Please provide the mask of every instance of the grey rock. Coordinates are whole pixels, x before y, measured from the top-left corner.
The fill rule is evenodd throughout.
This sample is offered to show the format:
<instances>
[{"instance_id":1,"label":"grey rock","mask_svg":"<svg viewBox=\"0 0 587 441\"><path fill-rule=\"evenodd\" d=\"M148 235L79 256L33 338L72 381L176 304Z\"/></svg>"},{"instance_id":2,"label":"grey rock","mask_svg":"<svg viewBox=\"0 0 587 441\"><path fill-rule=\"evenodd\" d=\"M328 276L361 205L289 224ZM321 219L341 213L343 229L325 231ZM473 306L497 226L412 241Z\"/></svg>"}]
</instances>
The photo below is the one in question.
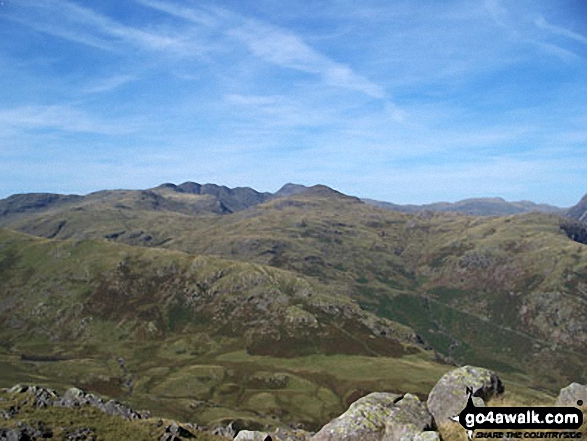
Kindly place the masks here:
<instances>
[{"instance_id":1,"label":"grey rock","mask_svg":"<svg viewBox=\"0 0 587 441\"><path fill-rule=\"evenodd\" d=\"M467 392L467 388L471 388L474 392L474 396L480 398L485 402L498 395L504 393L504 387L500 379L495 373L483 368L469 366L465 366L446 373L437 383L430 393L427 402L427 407L434 419L436 425L439 425L450 422L450 417L459 414L465 406L468 398Z\"/></svg>"},{"instance_id":2,"label":"grey rock","mask_svg":"<svg viewBox=\"0 0 587 441\"><path fill-rule=\"evenodd\" d=\"M8 392L12 394L18 394L27 393L32 396L32 402L33 406L42 408L52 405L53 401L58 398L56 391L52 389L43 388L38 386L32 385L23 385L19 384L9 389Z\"/></svg>"},{"instance_id":3,"label":"grey rock","mask_svg":"<svg viewBox=\"0 0 587 441\"><path fill-rule=\"evenodd\" d=\"M176 439L180 439L184 438L188 439L195 438L194 434L185 428L175 422L173 422L166 426L163 436L159 439L162 441L168 441Z\"/></svg>"},{"instance_id":4,"label":"grey rock","mask_svg":"<svg viewBox=\"0 0 587 441\"><path fill-rule=\"evenodd\" d=\"M234 441L273 441L273 438L269 434L265 432L242 430L237 435L234 439Z\"/></svg>"},{"instance_id":5,"label":"grey rock","mask_svg":"<svg viewBox=\"0 0 587 441\"><path fill-rule=\"evenodd\" d=\"M403 398L394 405L386 422L384 435L381 441L393 441L412 440L421 432L432 427L432 418L425 406L418 397L407 393Z\"/></svg>"},{"instance_id":6,"label":"grey rock","mask_svg":"<svg viewBox=\"0 0 587 441\"><path fill-rule=\"evenodd\" d=\"M0 428L0 441L18 441L24 438L22 431L18 429L6 429Z\"/></svg>"},{"instance_id":7,"label":"grey rock","mask_svg":"<svg viewBox=\"0 0 587 441\"><path fill-rule=\"evenodd\" d=\"M387 421L392 414L392 410L396 401L402 396L390 393L372 393L353 403L345 413L328 423L310 439L314 441L380 441L386 429L386 425Z\"/></svg>"},{"instance_id":8,"label":"grey rock","mask_svg":"<svg viewBox=\"0 0 587 441\"><path fill-rule=\"evenodd\" d=\"M127 419L141 419L141 415L137 412L130 408L115 400L110 400L101 407L98 407L102 410L107 414L121 417Z\"/></svg>"},{"instance_id":9,"label":"grey rock","mask_svg":"<svg viewBox=\"0 0 587 441\"><path fill-rule=\"evenodd\" d=\"M89 405L98 408L103 411L104 401L98 397L92 394L84 392L83 390L74 387L67 390L63 396L63 397L55 401L54 405L57 406L70 408L77 407L85 405Z\"/></svg>"},{"instance_id":10,"label":"grey rock","mask_svg":"<svg viewBox=\"0 0 587 441\"><path fill-rule=\"evenodd\" d=\"M85 405L89 405L96 408L109 415L118 416L127 419L139 419L144 418L142 414L123 404L115 400L110 400L106 402L102 399L92 394L87 393L77 388L70 388L65 393L62 398L55 400L53 404L56 406L71 408Z\"/></svg>"},{"instance_id":11,"label":"grey rock","mask_svg":"<svg viewBox=\"0 0 587 441\"><path fill-rule=\"evenodd\" d=\"M69 441L94 441L97 439L93 429L86 427L78 428L67 430L65 434L65 439Z\"/></svg>"},{"instance_id":12,"label":"grey rock","mask_svg":"<svg viewBox=\"0 0 587 441\"><path fill-rule=\"evenodd\" d=\"M579 406L578 402L580 399L583 403L583 405L587 405L587 386L576 383L573 383L568 386L560 390L559 396L557 397L556 404L558 406Z\"/></svg>"},{"instance_id":13,"label":"grey rock","mask_svg":"<svg viewBox=\"0 0 587 441\"><path fill-rule=\"evenodd\" d=\"M269 433L274 441L309 441L314 434L301 429L286 428L281 427L274 430L276 431Z\"/></svg>"},{"instance_id":14,"label":"grey rock","mask_svg":"<svg viewBox=\"0 0 587 441\"><path fill-rule=\"evenodd\" d=\"M426 431L418 434L413 438L413 441L440 441L440 436L438 432L434 431Z\"/></svg>"},{"instance_id":15,"label":"grey rock","mask_svg":"<svg viewBox=\"0 0 587 441\"><path fill-rule=\"evenodd\" d=\"M233 426L233 423L231 423L227 426L217 426L213 428L212 427L211 434L231 439L235 438L236 432Z\"/></svg>"},{"instance_id":16,"label":"grey rock","mask_svg":"<svg viewBox=\"0 0 587 441\"><path fill-rule=\"evenodd\" d=\"M84 400L87 394L82 390L74 387L69 389L64 393L63 398L65 400L77 401Z\"/></svg>"},{"instance_id":17,"label":"grey rock","mask_svg":"<svg viewBox=\"0 0 587 441\"><path fill-rule=\"evenodd\" d=\"M40 439L53 438L53 431L43 422L39 421L36 428L30 425L23 423L19 423L17 428L9 429L0 429L0 441L23 441Z\"/></svg>"},{"instance_id":18,"label":"grey rock","mask_svg":"<svg viewBox=\"0 0 587 441\"><path fill-rule=\"evenodd\" d=\"M0 413L4 419L8 420L13 418L15 416L20 412L20 406L17 406L13 405L6 411L2 410Z\"/></svg>"}]
</instances>

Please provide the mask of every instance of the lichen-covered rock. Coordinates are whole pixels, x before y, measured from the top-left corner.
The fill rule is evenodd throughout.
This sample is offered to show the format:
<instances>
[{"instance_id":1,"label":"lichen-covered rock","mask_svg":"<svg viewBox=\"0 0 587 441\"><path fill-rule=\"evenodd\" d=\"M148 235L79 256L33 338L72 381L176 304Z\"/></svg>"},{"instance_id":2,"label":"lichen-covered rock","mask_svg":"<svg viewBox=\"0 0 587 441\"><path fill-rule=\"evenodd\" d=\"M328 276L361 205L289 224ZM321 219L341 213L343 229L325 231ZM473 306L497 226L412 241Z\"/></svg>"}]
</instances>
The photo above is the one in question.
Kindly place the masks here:
<instances>
[{"instance_id":1,"label":"lichen-covered rock","mask_svg":"<svg viewBox=\"0 0 587 441\"><path fill-rule=\"evenodd\" d=\"M16 428L8 429L0 428L0 440L14 441L27 440L35 440L40 439L53 438L53 432L43 421L38 421L36 427L20 422Z\"/></svg>"},{"instance_id":2,"label":"lichen-covered rock","mask_svg":"<svg viewBox=\"0 0 587 441\"><path fill-rule=\"evenodd\" d=\"M434 431L423 431L425 432L418 433L413 439L413 441L440 441L440 436L438 432Z\"/></svg>"},{"instance_id":3,"label":"lichen-covered rock","mask_svg":"<svg viewBox=\"0 0 587 441\"><path fill-rule=\"evenodd\" d=\"M107 414L121 417L127 419L139 419L144 418L142 414L123 404L115 400L110 400L106 402L102 399L94 395L77 388L69 388L62 397L57 399L52 403L54 406L70 408L86 405L94 407Z\"/></svg>"},{"instance_id":4,"label":"lichen-covered rock","mask_svg":"<svg viewBox=\"0 0 587 441\"><path fill-rule=\"evenodd\" d=\"M395 403L401 396L396 394L388 393L372 393L354 402L345 413L330 422L311 438L311 441L380 441L386 429L386 424L391 415Z\"/></svg>"},{"instance_id":5,"label":"lichen-covered rock","mask_svg":"<svg viewBox=\"0 0 587 441\"><path fill-rule=\"evenodd\" d=\"M272 441L272 437L266 433L257 431L241 430L234 439L234 441Z\"/></svg>"},{"instance_id":6,"label":"lichen-covered rock","mask_svg":"<svg viewBox=\"0 0 587 441\"><path fill-rule=\"evenodd\" d=\"M558 406L579 406L578 401L582 401L583 405L587 405L587 386L576 383L573 383L568 386L560 390L559 396L557 397L556 404Z\"/></svg>"},{"instance_id":7,"label":"lichen-covered rock","mask_svg":"<svg viewBox=\"0 0 587 441\"><path fill-rule=\"evenodd\" d=\"M275 430L275 431L270 433L270 435L274 441L309 441L314 434L301 429L295 429L280 427Z\"/></svg>"},{"instance_id":8,"label":"lichen-covered rock","mask_svg":"<svg viewBox=\"0 0 587 441\"><path fill-rule=\"evenodd\" d=\"M58 396L55 390L41 387L33 385L21 385L19 384L9 389L8 392L12 394L16 394L27 393L32 396L32 404L36 407L47 407L52 405L53 401L58 398Z\"/></svg>"},{"instance_id":9,"label":"lichen-covered rock","mask_svg":"<svg viewBox=\"0 0 587 441\"><path fill-rule=\"evenodd\" d=\"M432 418L425 406L418 397L407 393L401 400L395 403L386 422L385 432L382 441L395 441L410 440L414 439L416 435L427 429L430 429L432 425Z\"/></svg>"},{"instance_id":10,"label":"lichen-covered rock","mask_svg":"<svg viewBox=\"0 0 587 441\"><path fill-rule=\"evenodd\" d=\"M62 398L65 400L70 400L73 402L77 402L86 398L87 394L82 390L74 387L72 387L65 392Z\"/></svg>"},{"instance_id":11,"label":"lichen-covered rock","mask_svg":"<svg viewBox=\"0 0 587 441\"><path fill-rule=\"evenodd\" d=\"M97 407L104 412L109 415L118 416L127 419L141 419L142 417L139 413L130 408L115 400L110 400L102 406Z\"/></svg>"},{"instance_id":12,"label":"lichen-covered rock","mask_svg":"<svg viewBox=\"0 0 587 441\"><path fill-rule=\"evenodd\" d=\"M446 373L437 383L430 393L427 402L427 408L432 415L436 424L439 425L450 422L450 417L459 414L465 406L468 398L467 392L467 388L471 388L474 392L474 396L480 398L485 402L495 396L503 393L504 387L498 376L494 373L486 369L472 366L465 366Z\"/></svg>"}]
</instances>

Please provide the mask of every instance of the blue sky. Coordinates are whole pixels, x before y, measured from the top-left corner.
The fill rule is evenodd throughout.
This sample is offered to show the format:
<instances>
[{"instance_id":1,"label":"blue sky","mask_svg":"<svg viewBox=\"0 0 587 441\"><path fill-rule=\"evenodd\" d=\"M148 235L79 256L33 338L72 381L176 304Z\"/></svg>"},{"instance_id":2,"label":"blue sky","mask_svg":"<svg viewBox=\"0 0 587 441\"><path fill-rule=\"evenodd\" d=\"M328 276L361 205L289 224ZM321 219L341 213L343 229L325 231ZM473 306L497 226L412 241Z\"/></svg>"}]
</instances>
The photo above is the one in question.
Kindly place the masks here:
<instances>
[{"instance_id":1,"label":"blue sky","mask_svg":"<svg viewBox=\"0 0 587 441\"><path fill-rule=\"evenodd\" d=\"M197 181L274 191L287 182L329 185L345 193L400 203L422 203L485 196L501 196L511 201L524 199L564 206L574 205L587 190L587 8L584 0L353 1L349 0L244 1L117 0L0 0L0 197L23 192L85 193L106 188L149 188L164 182Z\"/></svg>"}]
</instances>

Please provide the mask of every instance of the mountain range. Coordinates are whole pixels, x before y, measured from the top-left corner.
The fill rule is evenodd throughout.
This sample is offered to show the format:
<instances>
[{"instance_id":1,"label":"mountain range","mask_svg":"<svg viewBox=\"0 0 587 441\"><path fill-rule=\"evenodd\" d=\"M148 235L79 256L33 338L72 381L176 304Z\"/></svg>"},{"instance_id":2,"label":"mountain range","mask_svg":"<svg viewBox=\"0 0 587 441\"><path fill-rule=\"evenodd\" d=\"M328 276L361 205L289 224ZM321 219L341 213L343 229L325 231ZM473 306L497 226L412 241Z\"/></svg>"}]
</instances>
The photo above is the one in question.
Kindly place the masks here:
<instances>
[{"instance_id":1,"label":"mountain range","mask_svg":"<svg viewBox=\"0 0 587 441\"><path fill-rule=\"evenodd\" d=\"M349 196L322 185L308 187L289 183L272 195L249 189L188 182L141 190L105 190L87 195L19 194L0 201L0 366L0 385L43 378L50 387L82 387L169 415L205 423L239 419L261 425L285 423L316 427L341 412L356 399L374 390L426 394L436 378L456 364L478 364L495 370L518 387L512 392L527 400L554 393L571 381L587 382L587 252L586 197L570 209L498 199L478 199L421 206L398 206Z\"/></svg>"}]
</instances>

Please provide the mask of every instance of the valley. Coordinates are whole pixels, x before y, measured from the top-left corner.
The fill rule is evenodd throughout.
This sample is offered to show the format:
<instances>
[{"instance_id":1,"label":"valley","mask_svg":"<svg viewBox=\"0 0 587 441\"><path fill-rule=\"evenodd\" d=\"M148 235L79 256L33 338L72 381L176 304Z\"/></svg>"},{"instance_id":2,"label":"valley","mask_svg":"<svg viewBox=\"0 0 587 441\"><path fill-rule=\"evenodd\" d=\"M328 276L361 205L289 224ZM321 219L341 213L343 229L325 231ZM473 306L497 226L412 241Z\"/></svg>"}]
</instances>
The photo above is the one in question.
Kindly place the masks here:
<instances>
[{"instance_id":1,"label":"valley","mask_svg":"<svg viewBox=\"0 0 587 441\"><path fill-rule=\"evenodd\" d=\"M167 184L148 190L110 190L83 196L16 195L0 202L0 339L1 387L29 381L61 389L74 386L104 394L166 416L207 425L239 420L248 427L294 423L312 431L346 409L354 400L372 391L408 392L425 396L439 377L456 365L472 364L493 369L515 386L508 390L521 402L546 402L570 381L587 382L587 251L582 239L587 229L579 217L565 217L563 211L476 216L455 212L423 211L408 213L380 208L323 186L307 187L290 185L273 195L252 190L186 183L178 186Z\"/></svg>"}]
</instances>

